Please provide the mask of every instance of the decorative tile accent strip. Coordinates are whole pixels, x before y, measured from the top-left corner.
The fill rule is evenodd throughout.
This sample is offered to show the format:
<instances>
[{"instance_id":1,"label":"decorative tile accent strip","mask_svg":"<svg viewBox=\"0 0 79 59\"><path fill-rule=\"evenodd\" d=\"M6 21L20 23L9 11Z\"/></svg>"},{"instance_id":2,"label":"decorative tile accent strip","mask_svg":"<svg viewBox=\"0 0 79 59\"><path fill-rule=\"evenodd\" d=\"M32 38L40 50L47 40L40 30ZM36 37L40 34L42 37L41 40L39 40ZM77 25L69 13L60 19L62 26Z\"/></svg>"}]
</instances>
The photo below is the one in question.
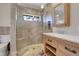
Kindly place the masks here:
<instances>
[{"instance_id":1,"label":"decorative tile accent strip","mask_svg":"<svg viewBox=\"0 0 79 59\"><path fill-rule=\"evenodd\" d=\"M10 34L10 27L0 27L0 35L6 35Z\"/></svg>"}]
</instances>

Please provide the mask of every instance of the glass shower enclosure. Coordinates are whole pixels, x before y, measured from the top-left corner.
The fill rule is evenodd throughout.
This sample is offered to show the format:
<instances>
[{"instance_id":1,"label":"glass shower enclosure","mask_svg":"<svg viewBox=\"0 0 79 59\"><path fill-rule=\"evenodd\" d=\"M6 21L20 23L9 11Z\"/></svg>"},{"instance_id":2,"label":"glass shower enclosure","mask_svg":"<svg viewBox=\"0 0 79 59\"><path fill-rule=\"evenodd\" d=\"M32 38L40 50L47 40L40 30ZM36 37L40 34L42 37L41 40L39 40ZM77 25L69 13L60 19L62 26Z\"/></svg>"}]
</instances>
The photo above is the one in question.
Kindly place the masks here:
<instances>
[{"instance_id":1,"label":"glass shower enclosure","mask_svg":"<svg viewBox=\"0 0 79 59\"><path fill-rule=\"evenodd\" d=\"M22 50L24 48L28 46L33 44L37 44L42 43L42 26L41 17L39 16L25 15L24 16L23 14L22 19L17 18L16 25L16 44L17 50L18 52Z\"/></svg>"}]
</instances>

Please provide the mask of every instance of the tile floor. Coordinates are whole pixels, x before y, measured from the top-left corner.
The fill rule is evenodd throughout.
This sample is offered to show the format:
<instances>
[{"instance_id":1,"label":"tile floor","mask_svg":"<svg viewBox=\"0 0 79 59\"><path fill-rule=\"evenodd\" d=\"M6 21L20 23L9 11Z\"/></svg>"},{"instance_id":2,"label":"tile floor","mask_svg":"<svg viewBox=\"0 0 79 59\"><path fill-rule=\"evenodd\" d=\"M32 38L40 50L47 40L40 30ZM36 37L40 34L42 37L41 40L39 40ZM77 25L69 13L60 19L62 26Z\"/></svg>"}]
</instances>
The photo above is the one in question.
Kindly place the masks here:
<instances>
[{"instance_id":1,"label":"tile floor","mask_svg":"<svg viewBox=\"0 0 79 59\"><path fill-rule=\"evenodd\" d=\"M26 52L22 55L25 56L43 56L44 55L43 51L44 47L43 44L33 44L35 45L31 45L27 47L26 48Z\"/></svg>"}]
</instances>

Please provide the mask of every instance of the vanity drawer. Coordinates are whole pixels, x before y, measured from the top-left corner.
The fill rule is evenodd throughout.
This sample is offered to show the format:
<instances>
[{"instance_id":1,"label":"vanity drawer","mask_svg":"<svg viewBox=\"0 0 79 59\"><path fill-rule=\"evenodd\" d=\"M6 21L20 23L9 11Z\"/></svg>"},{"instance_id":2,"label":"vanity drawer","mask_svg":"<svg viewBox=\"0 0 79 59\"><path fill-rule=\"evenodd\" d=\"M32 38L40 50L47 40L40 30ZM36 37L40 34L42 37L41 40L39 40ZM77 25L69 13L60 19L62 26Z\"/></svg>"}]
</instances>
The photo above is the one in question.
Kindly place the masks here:
<instances>
[{"instance_id":1,"label":"vanity drawer","mask_svg":"<svg viewBox=\"0 0 79 59\"><path fill-rule=\"evenodd\" d=\"M75 44L68 41L61 41L59 45L59 49L61 49L66 53L69 55L73 56L77 55L75 56L79 55L79 46L78 48Z\"/></svg>"},{"instance_id":2,"label":"vanity drawer","mask_svg":"<svg viewBox=\"0 0 79 59\"><path fill-rule=\"evenodd\" d=\"M62 49L58 49L56 53L57 56L70 56L70 54L69 54L65 51Z\"/></svg>"}]
</instances>

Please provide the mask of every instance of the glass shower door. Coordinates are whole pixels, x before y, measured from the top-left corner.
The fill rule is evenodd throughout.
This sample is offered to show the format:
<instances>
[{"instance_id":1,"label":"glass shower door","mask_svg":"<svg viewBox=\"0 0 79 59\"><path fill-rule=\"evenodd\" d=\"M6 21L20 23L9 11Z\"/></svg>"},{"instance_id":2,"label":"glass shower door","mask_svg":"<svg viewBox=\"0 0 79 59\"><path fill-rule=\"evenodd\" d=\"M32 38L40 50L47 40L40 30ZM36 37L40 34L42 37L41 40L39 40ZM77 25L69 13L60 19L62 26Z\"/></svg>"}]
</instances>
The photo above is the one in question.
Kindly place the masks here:
<instances>
[{"instance_id":1,"label":"glass shower door","mask_svg":"<svg viewBox=\"0 0 79 59\"><path fill-rule=\"evenodd\" d=\"M40 17L36 16L24 15L23 14L23 19L17 19L16 23L17 22L16 28L17 27L16 31L17 29L16 33L17 31L16 36L17 40L16 38L17 44L17 51L19 51L23 49L25 47L29 45L42 43L42 23Z\"/></svg>"}]
</instances>

